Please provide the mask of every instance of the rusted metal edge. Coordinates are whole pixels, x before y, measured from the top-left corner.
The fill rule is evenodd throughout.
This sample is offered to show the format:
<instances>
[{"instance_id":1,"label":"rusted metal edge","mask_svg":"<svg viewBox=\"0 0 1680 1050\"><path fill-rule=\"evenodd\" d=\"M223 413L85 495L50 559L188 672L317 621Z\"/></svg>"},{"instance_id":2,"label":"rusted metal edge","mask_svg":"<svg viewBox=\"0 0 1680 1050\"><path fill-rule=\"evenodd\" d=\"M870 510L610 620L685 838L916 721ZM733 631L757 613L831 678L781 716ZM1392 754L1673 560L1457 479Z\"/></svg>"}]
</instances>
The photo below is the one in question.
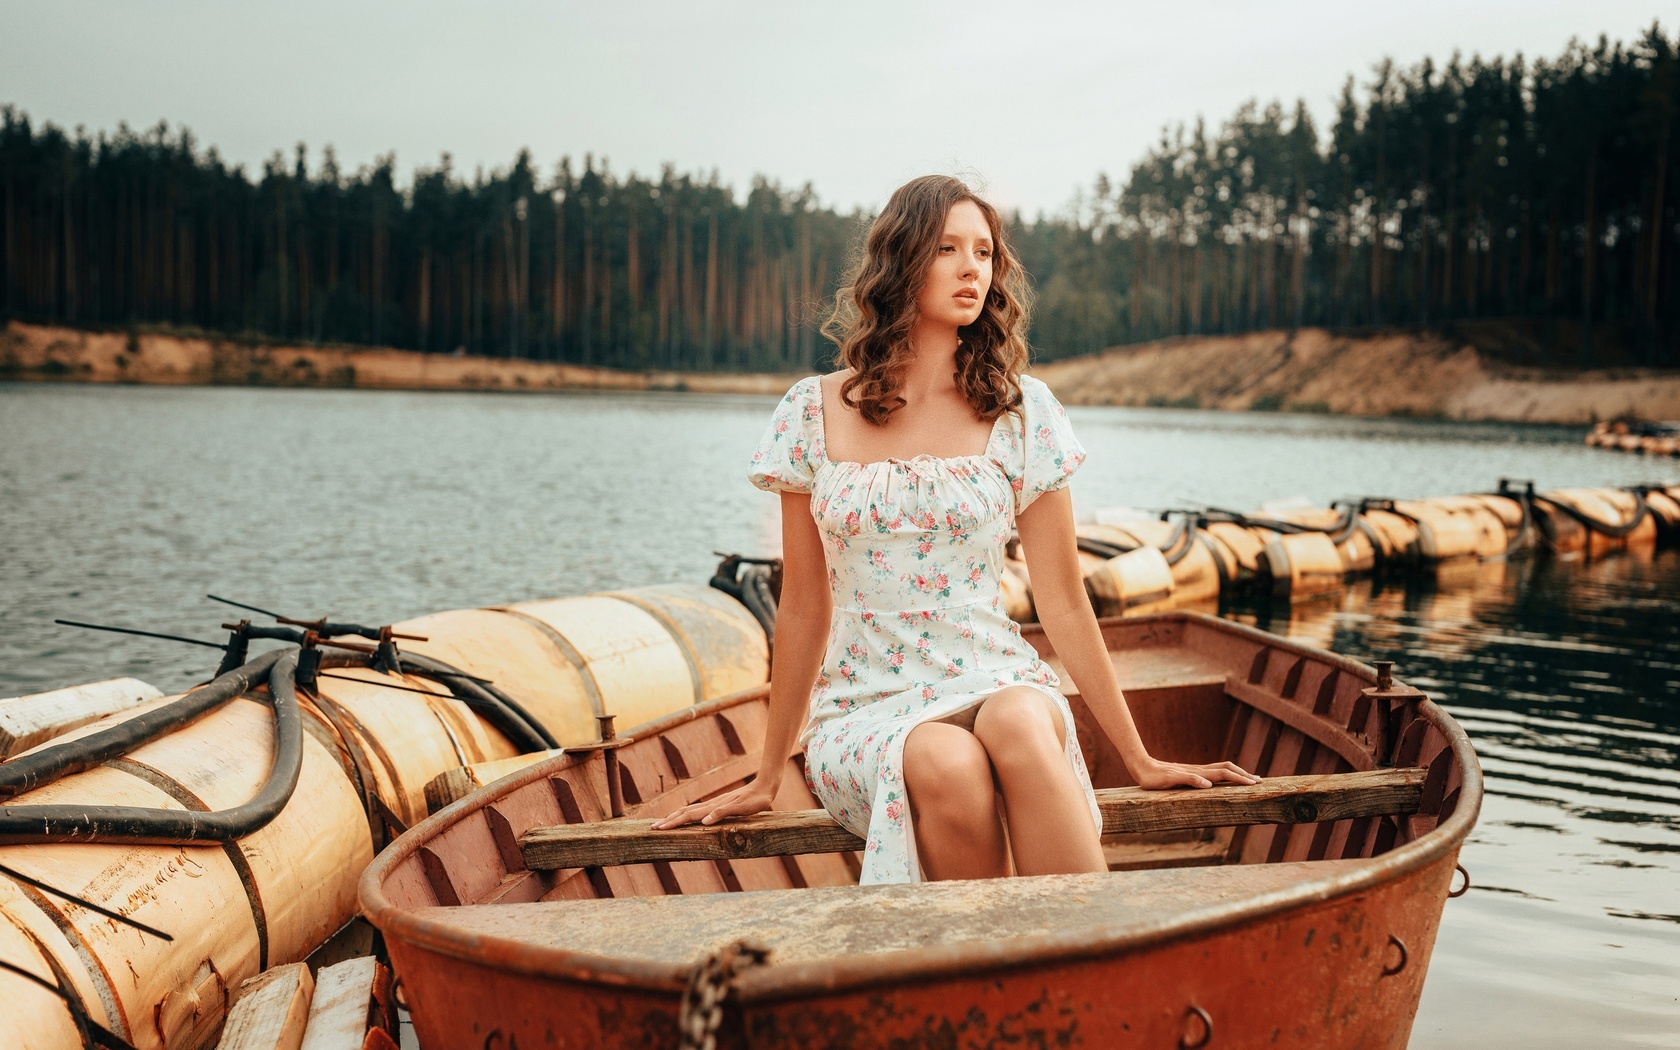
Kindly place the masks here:
<instances>
[{"instance_id":1,"label":"rusted metal edge","mask_svg":"<svg viewBox=\"0 0 1680 1050\"><path fill-rule=\"evenodd\" d=\"M1448 739L1461 770L1462 784L1455 811L1432 831L1381 856L1286 890L1225 903L1141 929L1133 925L1119 935L1096 930L958 947L939 947L764 968L737 982L742 1002L766 1002L819 993L950 977L1005 968L1056 963L1125 952L1196 937L1222 927L1363 892L1435 863L1454 862L1478 815L1483 795L1481 771L1466 733L1441 707L1426 699L1418 714L1437 726ZM574 763L564 756L517 772L449 806L409 831L365 868L357 890L363 915L386 935L472 965L584 984L604 984L681 995L691 968L568 951L475 934L435 919L438 909L419 911L392 906L382 887L386 877L432 837L511 790ZM1285 640L1250 627L1198 613L1179 610L1148 617L1104 618L1101 626L1166 627L1190 623L1324 661L1375 684L1375 670L1351 658ZM636 728L643 737L737 704L769 688L758 686Z\"/></svg>"}]
</instances>

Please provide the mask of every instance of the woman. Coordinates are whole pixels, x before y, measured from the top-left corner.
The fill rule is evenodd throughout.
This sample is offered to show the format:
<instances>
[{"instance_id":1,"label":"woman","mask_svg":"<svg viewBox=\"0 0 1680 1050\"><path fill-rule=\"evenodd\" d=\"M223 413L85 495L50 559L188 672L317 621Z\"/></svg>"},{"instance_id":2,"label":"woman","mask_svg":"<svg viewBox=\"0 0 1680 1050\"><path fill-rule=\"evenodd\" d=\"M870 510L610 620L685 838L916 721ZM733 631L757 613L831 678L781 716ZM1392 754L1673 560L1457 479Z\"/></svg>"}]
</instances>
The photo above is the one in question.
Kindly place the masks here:
<instances>
[{"instance_id":1,"label":"woman","mask_svg":"<svg viewBox=\"0 0 1680 1050\"><path fill-rule=\"evenodd\" d=\"M655 827L711 822L769 809L796 737L804 744L807 781L831 815L866 841L861 883L1102 871L1101 820L1059 682L1003 611L999 586L1005 540L1016 529L1025 552L1040 621L1085 701L1139 784L1149 789L1259 780L1233 764L1183 765L1148 756L1129 714L1081 581L1067 480L1085 457L1060 406L1042 382L1027 376L1025 281L994 209L954 178L928 175L896 190L868 233L864 253L830 326L844 371L797 382L779 406L751 464L752 483L782 493L783 571L763 765L752 783L670 814Z\"/></svg>"}]
</instances>

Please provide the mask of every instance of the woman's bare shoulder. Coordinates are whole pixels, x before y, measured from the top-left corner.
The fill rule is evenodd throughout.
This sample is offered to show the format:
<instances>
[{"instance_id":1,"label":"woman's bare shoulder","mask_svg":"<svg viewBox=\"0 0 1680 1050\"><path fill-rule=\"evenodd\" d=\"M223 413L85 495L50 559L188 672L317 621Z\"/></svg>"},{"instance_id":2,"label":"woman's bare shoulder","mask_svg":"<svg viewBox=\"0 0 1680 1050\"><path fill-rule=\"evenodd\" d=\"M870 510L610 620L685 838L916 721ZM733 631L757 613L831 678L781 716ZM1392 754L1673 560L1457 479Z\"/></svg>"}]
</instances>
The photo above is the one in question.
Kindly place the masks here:
<instances>
[{"instance_id":1,"label":"woman's bare shoulder","mask_svg":"<svg viewBox=\"0 0 1680 1050\"><path fill-rule=\"evenodd\" d=\"M820 386L825 395L833 395L824 398L831 401L838 397L839 390L846 380L854 374L854 369L844 368L836 371L818 376Z\"/></svg>"}]
</instances>

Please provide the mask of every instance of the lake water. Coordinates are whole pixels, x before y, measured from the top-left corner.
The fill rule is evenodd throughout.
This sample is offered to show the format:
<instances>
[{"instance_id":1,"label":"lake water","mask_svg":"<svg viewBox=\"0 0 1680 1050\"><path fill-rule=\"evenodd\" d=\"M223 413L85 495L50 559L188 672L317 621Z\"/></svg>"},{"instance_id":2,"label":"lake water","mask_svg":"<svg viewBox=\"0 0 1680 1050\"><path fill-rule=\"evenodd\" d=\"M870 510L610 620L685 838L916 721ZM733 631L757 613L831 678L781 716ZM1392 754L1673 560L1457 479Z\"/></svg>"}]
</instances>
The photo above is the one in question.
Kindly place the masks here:
<instances>
[{"instance_id":1,"label":"lake water","mask_svg":"<svg viewBox=\"0 0 1680 1050\"><path fill-rule=\"evenodd\" d=\"M717 551L773 552L776 500L744 482L744 462L774 399L691 395L500 395L0 384L0 697L126 674L174 691L206 677L217 654L176 644L55 627L55 616L216 639L231 611L203 599L209 591L289 614L385 623L425 612L709 577ZM1517 561L1430 584L1361 583L1333 601L1291 609L1234 607L1227 614L1358 657L1396 659L1401 675L1443 702L1473 737L1487 776L1488 800L1462 859L1474 879L1470 894L1448 903L1413 1037L1414 1048L1680 1046L1680 548L1591 562ZM1502 475L1548 486L1680 482L1680 464L1584 448L1578 428L1076 407L1069 414L1092 455L1074 483L1075 507L1247 507L1277 497L1416 496L1490 490Z\"/></svg>"}]
</instances>

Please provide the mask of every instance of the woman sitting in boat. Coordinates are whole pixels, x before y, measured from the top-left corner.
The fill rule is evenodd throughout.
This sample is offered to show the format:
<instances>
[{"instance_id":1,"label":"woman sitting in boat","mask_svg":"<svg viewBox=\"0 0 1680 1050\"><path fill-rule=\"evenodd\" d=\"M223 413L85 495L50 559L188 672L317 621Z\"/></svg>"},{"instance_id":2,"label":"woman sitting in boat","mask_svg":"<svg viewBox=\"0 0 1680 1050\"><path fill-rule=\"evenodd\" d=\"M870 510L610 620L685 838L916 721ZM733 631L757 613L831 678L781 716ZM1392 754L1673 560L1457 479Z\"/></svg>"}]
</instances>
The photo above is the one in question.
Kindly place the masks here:
<instances>
[{"instance_id":1,"label":"woman sitting in boat","mask_svg":"<svg viewBox=\"0 0 1680 1050\"><path fill-rule=\"evenodd\" d=\"M864 839L862 884L1106 870L1100 840L1102 822L1060 683L1003 610L1000 583L1007 537L1018 530L1040 621L1086 702L1141 787L1164 788L1259 780L1230 762L1194 766L1150 757L1135 729L1082 583L1068 480L1085 457L1061 406L1043 383L1026 375L1027 284L994 208L953 177L926 176L897 189L869 231L862 256L829 326L843 370L797 382L778 406L750 465L751 482L781 494L783 569L763 767L755 781L667 816L656 828L768 811L796 736L803 744L809 786L838 822Z\"/></svg>"}]
</instances>

